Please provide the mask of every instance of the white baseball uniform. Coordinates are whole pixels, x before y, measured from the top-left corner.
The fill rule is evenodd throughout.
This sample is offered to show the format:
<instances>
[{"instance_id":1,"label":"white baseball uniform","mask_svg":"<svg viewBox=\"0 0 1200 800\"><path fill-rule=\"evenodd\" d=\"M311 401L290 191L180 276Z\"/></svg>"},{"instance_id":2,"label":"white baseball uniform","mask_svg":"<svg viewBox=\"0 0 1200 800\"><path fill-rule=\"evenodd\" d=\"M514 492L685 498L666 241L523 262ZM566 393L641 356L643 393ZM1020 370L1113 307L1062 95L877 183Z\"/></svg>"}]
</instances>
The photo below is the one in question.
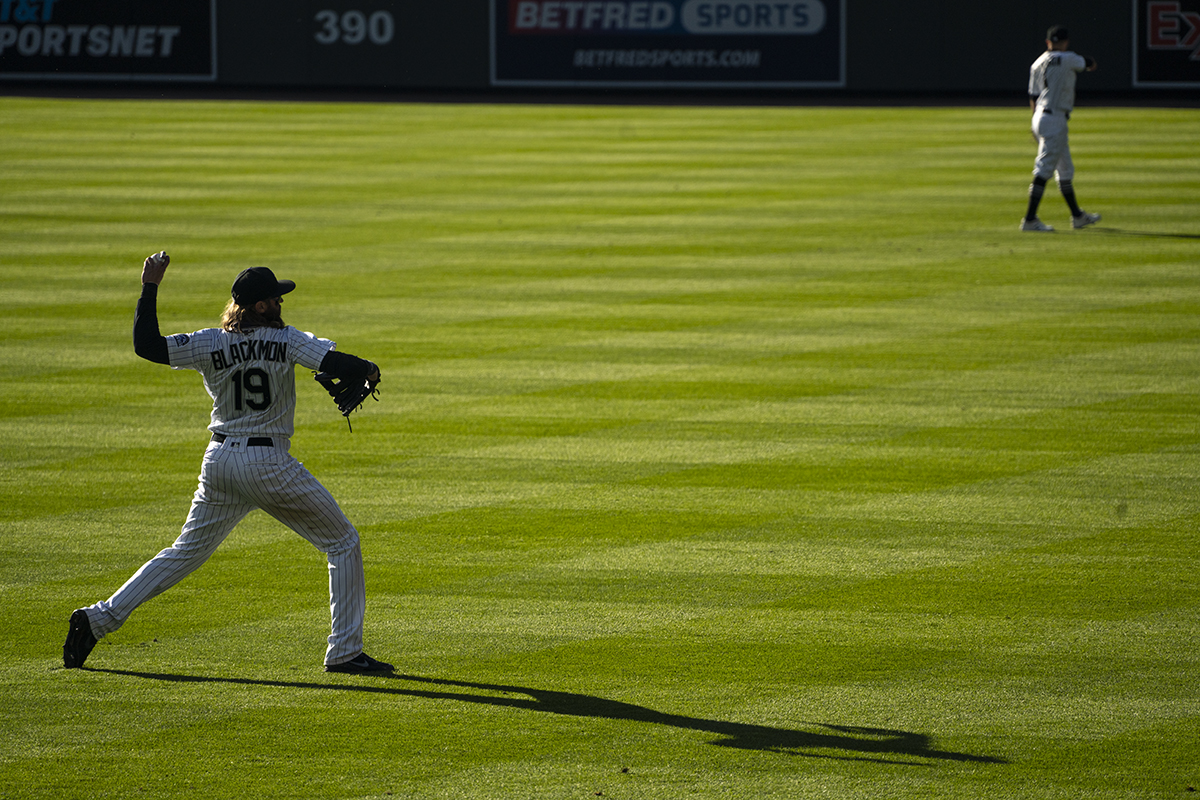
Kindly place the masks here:
<instances>
[{"instance_id":1,"label":"white baseball uniform","mask_svg":"<svg viewBox=\"0 0 1200 800\"><path fill-rule=\"evenodd\" d=\"M165 337L172 368L198 370L214 403L209 429L214 433L205 455L190 513L177 540L145 564L111 597L85 609L97 639L118 629L139 605L165 591L202 565L232 530L251 511L259 507L309 541L328 557L331 625L325 664L341 664L363 652L365 585L359 535L328 491L289 452L294 417L296 365L315 370L335 344L289 326L282 328L261 327L244 334L213 328Z\"/></svg>"},{"instance_id":2,"label":"white baseball uniform","mask_svg":"<svg viewBox=\"0 0 1200 800\"><path fill-rule=\"evenodd\" d=\"M1033 173L1044 180L1056 174L1059 181L1071 181L1075 173L1069 147L1067 123L1074 104L1076 79L1078 74L1086 69L1086 59L1071 51L1047 50L1031 65L1028 92L1030 98L1037 97L1031 123L1033 132L1038 139L1039 148Z\"/></svg>"}]
</instances>

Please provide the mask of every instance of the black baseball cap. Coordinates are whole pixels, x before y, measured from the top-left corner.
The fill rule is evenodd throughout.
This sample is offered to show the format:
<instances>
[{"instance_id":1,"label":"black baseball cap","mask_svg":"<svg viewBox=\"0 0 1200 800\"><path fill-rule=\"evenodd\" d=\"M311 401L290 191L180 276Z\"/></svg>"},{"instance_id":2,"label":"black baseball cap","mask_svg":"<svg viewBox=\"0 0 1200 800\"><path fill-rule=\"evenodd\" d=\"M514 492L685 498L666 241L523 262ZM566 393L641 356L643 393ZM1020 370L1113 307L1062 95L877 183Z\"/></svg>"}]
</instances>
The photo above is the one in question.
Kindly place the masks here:
<instances>
[{"instance_id":1,"label":"black baseball cap","mask_svg":"<svg viewBox=\"0 0 1200 800\"><path fill-rule=\"evenodd\" d=\"M283 295L295 289L297 285L291 280L278 280L271 270L265 267L252 267L241 272L234 281L231 292L233 300L240 306L246 307L254 305L256 302Z\"/></svg>"},{"instance_id":2,"label":"black baseball cap","mask_svg":"<svg viewBox=\"0 0 1200 800\"><path fill-rule=\"evenodd\" d=\"M1069 33L1067 28L1062 25L1054 25L1048 29L1046 36L1047 40L1053 42L1059 42L1069 39Z\"/></svg>"}]
</instances>

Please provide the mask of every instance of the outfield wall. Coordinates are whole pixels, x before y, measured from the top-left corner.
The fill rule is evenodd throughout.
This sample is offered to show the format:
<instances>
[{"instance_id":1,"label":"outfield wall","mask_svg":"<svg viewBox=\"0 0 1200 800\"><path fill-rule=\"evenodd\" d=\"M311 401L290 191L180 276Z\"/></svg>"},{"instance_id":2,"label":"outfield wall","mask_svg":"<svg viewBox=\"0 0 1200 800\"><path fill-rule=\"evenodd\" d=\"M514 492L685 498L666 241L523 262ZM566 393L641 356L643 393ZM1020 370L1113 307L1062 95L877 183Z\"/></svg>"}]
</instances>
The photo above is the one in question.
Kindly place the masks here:
<instances>
[{"instance_id":1,"label":"outfield wall","mask_svg":"<svg viewBox=\"0 0 1200 800\"><path fill-rule=\"evenodd\" d=\"M337 88L483 90L511 87L591 87L810 90L834 93L934 93L1023 92L1029 64L1043 48L1044 29L1058 22L1071 27L1074 48L1098 60L1101 70L1082 79L1081 89L1144 92L1200 88L1200 0L1007 0L1002 4L972 4L942 0L904 3L886 0L178 0L165 4L155 0L0 0L0 78L9 81L124 81L260 88Z\"/></svg>"}]
</instances>

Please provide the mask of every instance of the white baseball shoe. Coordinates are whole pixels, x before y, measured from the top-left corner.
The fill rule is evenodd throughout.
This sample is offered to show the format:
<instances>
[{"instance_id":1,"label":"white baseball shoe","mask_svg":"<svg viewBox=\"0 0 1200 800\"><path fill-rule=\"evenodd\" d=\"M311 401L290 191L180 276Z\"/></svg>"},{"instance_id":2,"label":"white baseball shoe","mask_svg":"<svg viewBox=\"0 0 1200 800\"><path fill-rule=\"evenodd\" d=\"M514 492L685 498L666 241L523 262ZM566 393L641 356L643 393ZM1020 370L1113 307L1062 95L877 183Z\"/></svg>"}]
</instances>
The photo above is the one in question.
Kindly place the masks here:
<instances>
[{"instance_id":1,"label":"white baseball shoe","mask_svg":"<svg viewBox=\"0 0 1200 800\"><path fill-rule=\"evenodd\" d=\"M1023 219L1020 226L1020 231L1049 232L1053 232L1054 228L1044 223L1036 217L1032 219Z\"/></svg>"},{"instance_id":2,"label":"white baseball shoe","mask_svg":"<svg viewBox=\"0 0 1200 800\"><path fill-rule=\"evenodd\" d=\"M1085 211L1081 211L1079 215L1072 217L1072 227L1075 229L1080 229L1093 224L1101 220L1101 215L1098 213L1089 213Z\"/></svg>"}]
</instances>

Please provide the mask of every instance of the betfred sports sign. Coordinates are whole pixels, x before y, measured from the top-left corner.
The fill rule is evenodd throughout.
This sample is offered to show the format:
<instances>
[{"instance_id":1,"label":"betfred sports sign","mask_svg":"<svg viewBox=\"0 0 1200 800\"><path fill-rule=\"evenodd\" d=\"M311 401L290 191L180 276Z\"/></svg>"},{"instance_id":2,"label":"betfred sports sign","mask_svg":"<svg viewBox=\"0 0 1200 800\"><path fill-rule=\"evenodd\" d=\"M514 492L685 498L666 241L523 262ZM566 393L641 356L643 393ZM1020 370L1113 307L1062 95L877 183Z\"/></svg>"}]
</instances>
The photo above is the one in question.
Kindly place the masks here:
<instances>
[{"instance_id":1,"label":"betfred sports sign","mask_svg":"<svg viewBox=\"0 0 1200 800\"><path fill-rule=\"evenodd\" d=\"M216 79L215 48L215 0L111 0L0 0L0 77L23 79L192 80L211 81Z\"/></svg>"},{"instance_id":2,"label":"betfred sports sign","mask_svg":"<svg viewBox=\"0 0 1200 800\"><path fill-rule=\"evenodd\" d=\"M844 0L492 0L492 83L499 85L783 86L844 87Z\"/></svg>"},{"instance_id":3,"label":"betfred sports sign","mask_svg":"<svg viewBox=\"0 0 1200 800\"><path fill-rule=\"evenodd\" d=\"M1134 0L1134 48L1133 85L1143 87L1200 87L1200 0Z\"/></svg>"},{"instance_id":4,"label":"betfred sports sign","mask_svg":"<svg viewBox=\"0 0 1200 800\"><path fill-rule=\"evenodd\" d=\"M509 0L509 34L543 33L613 34L618 33L759 34L814 34L824 29L826 14L824 3L817 0L804 0L788 2L748 2L712 0L689 0L678 6L664 0L635 0L615 2L599 0Z\"/></svg>"}]
</instances>

